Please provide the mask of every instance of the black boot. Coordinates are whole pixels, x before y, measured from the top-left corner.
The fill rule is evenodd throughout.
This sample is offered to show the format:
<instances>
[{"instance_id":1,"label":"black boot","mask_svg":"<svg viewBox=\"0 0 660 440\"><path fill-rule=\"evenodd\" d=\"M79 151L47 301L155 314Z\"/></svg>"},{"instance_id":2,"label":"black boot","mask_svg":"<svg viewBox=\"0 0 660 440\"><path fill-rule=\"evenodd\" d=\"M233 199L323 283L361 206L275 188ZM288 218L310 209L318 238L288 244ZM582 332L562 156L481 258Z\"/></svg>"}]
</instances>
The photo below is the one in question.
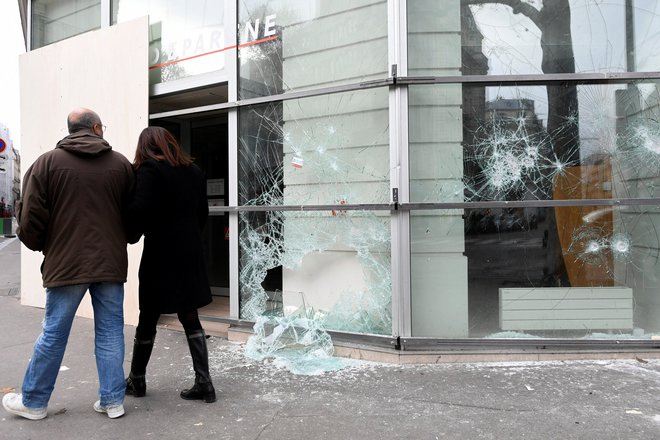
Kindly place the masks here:
<instances>
[{"instance_id":1,"label":"black boot","mask_svg":"<svg viewBox=\"0 0 660 440\"><path fill-rule=\"evenodd\" d=\"M195 372L195 382L192 388L183 390L180 395L183 399L190 400L203 400L207 403L216 402L215 390L213 386L209 372L208 359L208 352L205 335L202 329L196 332L186 335L193 362L193 368Z\"/></svg>"},{"instance_id":2,"label":"black boot","mask_svg":"<svg viewBox=\"0 0 660 440\"><path fill-rule=\"evenodd\" d=\"M155 335L153 339L147 340L134 339L134 344L131 365L131 369L129 376L126 380L126 394L136 397L143 397L146 393L146 381L145 376L146 372L146 368L150 358L154 343Z\"/></svg>"}]
</instances>

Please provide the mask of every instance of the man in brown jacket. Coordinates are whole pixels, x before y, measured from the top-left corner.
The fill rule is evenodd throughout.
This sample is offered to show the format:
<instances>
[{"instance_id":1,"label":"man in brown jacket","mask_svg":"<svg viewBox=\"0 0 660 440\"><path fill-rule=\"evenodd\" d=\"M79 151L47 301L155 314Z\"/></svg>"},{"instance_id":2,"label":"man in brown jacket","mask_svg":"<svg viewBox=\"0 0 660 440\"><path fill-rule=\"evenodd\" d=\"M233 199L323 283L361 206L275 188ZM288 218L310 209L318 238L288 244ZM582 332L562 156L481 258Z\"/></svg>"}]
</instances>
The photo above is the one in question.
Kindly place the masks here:
<instances>
[{"instance_id":1,"label":"man in brown jacket","mask_svg":"<svg viewBox=\"0 0 660 440\"><path fill-rule=\"evenodd\" d=\"M8 412L33 420L47 417L47 407L61 364L76 310L86 292L90 292L94 312L96 361L99 379L99 400L92 407L114 419L124 414L123 404L125 389L123 366L124 355L123 310L124 285L127 274L126 236L122 220L124 206L128 202L134 179L130 163L124 156L114 151L103 137L104 127L99 116L89 109L80 108L71 112L67 119L69 134L57 144L56 148L40 156L27 171L23 183L23 197L17 206L18 238L30 249L43 252L42 276L47 295L43 330L37 341L22 384L22 394L10 393L4 396L3 405Z\"/></svg>"}]
</instances>

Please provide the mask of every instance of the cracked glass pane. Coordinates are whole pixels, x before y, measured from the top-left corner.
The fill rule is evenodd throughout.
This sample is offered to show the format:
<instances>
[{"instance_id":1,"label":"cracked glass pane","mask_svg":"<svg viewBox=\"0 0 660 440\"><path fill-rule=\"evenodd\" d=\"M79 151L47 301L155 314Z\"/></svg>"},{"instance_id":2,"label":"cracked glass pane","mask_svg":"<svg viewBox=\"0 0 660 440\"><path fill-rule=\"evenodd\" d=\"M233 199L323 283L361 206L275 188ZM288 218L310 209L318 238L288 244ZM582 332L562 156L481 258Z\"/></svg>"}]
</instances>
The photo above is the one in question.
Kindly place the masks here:
<instances>
[{"instance_id":1,"label":"cracked glass pane","mask_svg":"<svg viewBox=\"0 0 660 440\"><path fill-rule=\"evenodd\" d=\"M657 82L646 81L615 84L480 87L468 85L435 85L413 86L409 88L411 201L418 202L593 199L598 198L658 197L657 182L647 177L655 175L660 165L660 121L660 95ZM642 175L643 179L631 177L631 173Z\"/></svg>"},{"instance_id":2,"label":"cracked glass pane","mask_svg":"<svg viewBox=\"0 0 660 440\"><path fill-rule=\"evenodd\" d=\"M341 210L342 204L389 203L389 172L388 89L371 90L284 101L241 109L239 117L239 203L244 206L300 205L301 210L292 211L240 212L240 318L255 320L261 316L287 317L305 311L305 316L317 319L327 329L376 334L391 334L391 293L390 224L389 211ZM320 211L304 211L305 205L336 205L335 209Z\"/></svg>"},{"instance_id":3,"label":"cracked glass pane","mask_svg":"<svg viewBox=\"0 0 660 440\"><path fill-rule=\"evenodd\" d=\"M519 1L447 0L440 2L433 0L415 0L408 3L409 55L410 76L489 75L647 71L660 71L660 55L657 50L660 45L660 3L653 0L523 0ZM627 16L626 6L630 7Z\"/></svg>"},{"instance_id":4,"label":"cracked glass pane","mask_svg":"<svg viewBox=\"0 0 660 440\"><path fill-rule=\"evenodd\" d=\"M657 185L660 179L660 92L656 81L623 84L508 87L482 87L463 85L410 86L410 154L411 200L419 202L461 202L526 201L528 205L457 210L412 211L411 216L411 273L413 296L413 334L417 336L458 337L510 336L511 330L543 336L598 337L608 334L648 338L660 331L660 307L657 302L660 244L657 202L647 200L658 197ZM545 200L575 200L577 206L543 207L533 202ZM590 206L589 199L624 200L610 205Z\"/></svg>"},{"instance_id":5,"label":"cracked glass pane","mask_svg":"<svg viewBox=\"0 0 660 440\"><path fill-rule=\"evenodd\" d=\"M302 309L326 328L367 333L391 334L391 291L389 237L389 218L381 212L335 210L325 212L253 212L241 214L240 314L248 320L267 314L273 319L291 319ZM277 103L240 110L239 199L241 204L274 206L281 205L387 203L389 199L388 99L386 90L372 92L345 94ZM335 1L281 1L239 0L239 99L359 82L387 76L387 2L383 0Z\"/></svg>"},{"instance_id":6,"label":"cracked glass pane","mask_svg":"<svg viewBox=\"0 0 660 440\"><path fill-rule=\"evenodd\" d=\"M387 0L381 0L239 0L238 62L239 66L239 99L279 94L290 91L297 91L384 78L388 76L387 17Z\"/></svg>"}]
</instances>

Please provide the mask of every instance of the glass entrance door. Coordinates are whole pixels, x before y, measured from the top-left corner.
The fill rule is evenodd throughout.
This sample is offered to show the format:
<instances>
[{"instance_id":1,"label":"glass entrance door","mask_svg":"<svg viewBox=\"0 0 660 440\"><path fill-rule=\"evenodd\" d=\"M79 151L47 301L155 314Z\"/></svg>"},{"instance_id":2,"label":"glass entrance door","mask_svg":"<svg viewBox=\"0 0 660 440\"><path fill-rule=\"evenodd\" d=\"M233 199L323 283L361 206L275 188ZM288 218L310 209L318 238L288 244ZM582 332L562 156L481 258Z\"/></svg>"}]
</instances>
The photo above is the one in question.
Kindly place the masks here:
<instances>
[{"instance_id":1,"label":"glass entrance door","mask_svg":"<svg viewBox=\"0 0 660 440\"><path fill-rule=\"evenodd\" d=\"M219 117L192 120L190 126L190 153L196 163L205 173L207 181L207 195L210 206L226 206L228 199L228 166L227 143L228 135L226 114ZM214 295L229 297L229 213L222 213L209 216L204 233L204 237L206 245L207 270L212 291Z\"/></svg>"},{"instance_id":2,"label":"glass entrance door","mask_svg":"<svg viewBox=\"0 0 660 440\"><path fill-rule=\"evenodd\" d=\"M209 206L226 206L228 201L228 158L227 149L228 141L227 118L226 113L211 115L190 115L152 120L152 124L163 127L171 131L205 174L207 181L207 194ZM214 311L205 311L207 315L226 314L219 311L229 308L224 306L229 294L229 216L226 212L209 216L203 235L208 276L214 298ZM176 207L171 208L176 212Z\"/></svg>"}]
</instances>

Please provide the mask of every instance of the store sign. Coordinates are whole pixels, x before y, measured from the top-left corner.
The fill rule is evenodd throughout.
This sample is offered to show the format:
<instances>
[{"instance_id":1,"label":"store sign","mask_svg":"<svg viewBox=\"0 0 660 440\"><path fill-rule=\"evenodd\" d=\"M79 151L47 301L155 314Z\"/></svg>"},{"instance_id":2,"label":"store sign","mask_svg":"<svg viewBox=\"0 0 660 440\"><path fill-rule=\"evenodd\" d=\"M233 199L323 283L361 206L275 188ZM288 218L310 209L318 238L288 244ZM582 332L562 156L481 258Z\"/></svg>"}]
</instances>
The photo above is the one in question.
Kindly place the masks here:
<instances>
[{"instance_id":1,"label":"store sign","mask_svg":"<svg viewBox=\"0 0 660 440\"><path fill-rule=\"evenodd\" d=\"M251 42L258 40L261 38L266 38L276 34L276 28L275 24L276 14L266 16L262 27L260 24L260 19L257 19L253 22L249 21L245 23L243 27L245 32L243 40L244 43Z\"/></svg>"},{"instance_id":2,"label":"store sign","mask_svg":"<svg viewBox=\"0 0 660 440\"><path fill-rule=\"evenodd\" d=\"M185 38L167 43L163 40L152 41L150 48L150 70L181 62L204 57L231 49L235 49L237 46L223 47L224 31L214 28L191 29ZM275 22L276 13L265 17L264 22L259 19L245 22L243 26L243 42L238 47L255 44L275 39L277 30ZM218 67L215 65L202 71L209 71ZM225 61L221 61L223 67ZM206 61L202 59L197 61ZM190 69L190 63L187 68Z\"/></svg>"},{"instance_id":3,"label":"store sign","mask_svg":"<svg viewBox=\"0 0 660 440\"><path fill-rule=\"evenodd\" d=\"M190 29L182 39L166 43L162 49L157 47L151 47L151 60L154 64L160 60L163 53L172 59L186 58L192 56L217 51L223 47L224 35L223 31L215 28Z\"/></svg>"}]
</instances>

